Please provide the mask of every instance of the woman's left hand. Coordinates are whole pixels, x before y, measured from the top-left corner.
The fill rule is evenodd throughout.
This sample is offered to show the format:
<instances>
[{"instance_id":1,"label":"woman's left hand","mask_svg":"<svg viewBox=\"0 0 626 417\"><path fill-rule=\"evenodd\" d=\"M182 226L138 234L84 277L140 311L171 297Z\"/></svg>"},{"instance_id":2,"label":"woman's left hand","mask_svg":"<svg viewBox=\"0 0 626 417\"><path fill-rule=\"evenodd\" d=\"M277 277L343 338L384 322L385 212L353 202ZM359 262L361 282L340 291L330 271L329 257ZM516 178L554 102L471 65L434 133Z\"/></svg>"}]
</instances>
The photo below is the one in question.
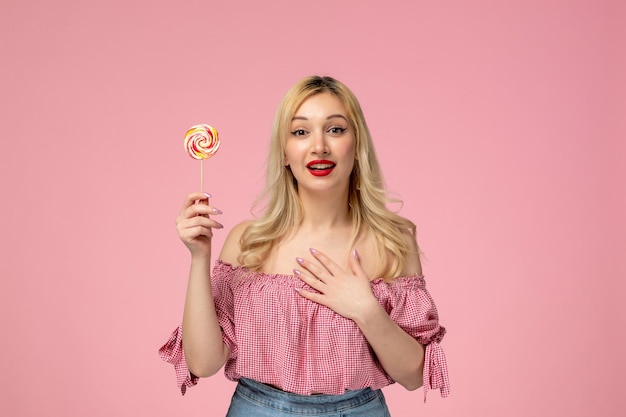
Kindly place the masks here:
<instances>
[{"instance_id":1,"label":"woman's left hand","mask_svg":"<svg viewBox=\"0 0 626 417\"><path fill-rule=\"evenodd\" d=\"M314 249L310 249L311 253L317 262L296 258L299 265L304 269L294 269L294 273L305 283L320 293L316 293L297 288L296 291L305 298L328 307L343 317L356 321L362 320L368 313L372 313L379 304L372 291L370 282L361 267L357 252L353 250L349 260L350 271L345 271L323 253Z\"/></svg>"}]
</instances>

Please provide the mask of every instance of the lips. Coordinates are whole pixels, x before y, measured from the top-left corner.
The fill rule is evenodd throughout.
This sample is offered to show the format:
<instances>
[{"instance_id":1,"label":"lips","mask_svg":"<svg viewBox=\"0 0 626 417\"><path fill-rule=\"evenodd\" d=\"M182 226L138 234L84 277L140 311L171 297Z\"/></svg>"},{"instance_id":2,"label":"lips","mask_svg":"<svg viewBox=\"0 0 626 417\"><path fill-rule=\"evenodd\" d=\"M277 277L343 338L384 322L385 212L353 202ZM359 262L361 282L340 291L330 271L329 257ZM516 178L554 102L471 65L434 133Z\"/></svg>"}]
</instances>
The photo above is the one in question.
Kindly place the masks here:
<instances>
[{"instance_id":1,"label":"lips","mask_svg":"<svg viewBox=\"0 0 626 417\"><path fill-rule=\"evenodd\" d=\"M315 176L325 176L330 174L334 168L336 164L334 162L327 160L316 160L309 162L306 166L310 173Z\"/></svg>"}]
</instances>

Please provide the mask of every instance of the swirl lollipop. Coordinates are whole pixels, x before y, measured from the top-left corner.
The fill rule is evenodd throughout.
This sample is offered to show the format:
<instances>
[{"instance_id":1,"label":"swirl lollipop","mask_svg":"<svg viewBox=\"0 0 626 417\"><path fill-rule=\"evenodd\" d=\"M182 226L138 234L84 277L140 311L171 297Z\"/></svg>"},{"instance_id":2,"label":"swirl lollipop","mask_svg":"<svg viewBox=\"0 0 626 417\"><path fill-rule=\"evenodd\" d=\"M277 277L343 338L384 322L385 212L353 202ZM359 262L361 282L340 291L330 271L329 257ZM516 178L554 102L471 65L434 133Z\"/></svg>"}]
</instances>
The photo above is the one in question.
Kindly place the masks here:
<instances>
[{"instance_id":1,"label":"swirl lollipop","mask_svg":"<svg viewBox=\"0 0 626 417\"><path fill-rule=\"evenodd\" d=\"M202 161L211 157L216 153L220 145L220 141L217 130L208 124L200 124L191 127L185 134L184 142L184 146L188 154L193 158L200 161L200 191L203 191L203 166Z\"/></svg>"}]
</instances>

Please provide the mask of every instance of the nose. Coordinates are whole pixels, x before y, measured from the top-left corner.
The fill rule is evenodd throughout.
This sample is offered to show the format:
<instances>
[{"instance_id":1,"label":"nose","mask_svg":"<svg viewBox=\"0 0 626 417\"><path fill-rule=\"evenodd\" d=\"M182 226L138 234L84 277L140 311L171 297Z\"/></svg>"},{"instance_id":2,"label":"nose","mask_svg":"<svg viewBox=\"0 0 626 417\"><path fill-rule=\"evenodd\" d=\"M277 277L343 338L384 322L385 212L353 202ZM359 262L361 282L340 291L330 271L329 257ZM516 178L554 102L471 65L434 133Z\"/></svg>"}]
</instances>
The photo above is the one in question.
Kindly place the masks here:
<instances>
[{"instance_id":1,"label":"nose","mask_svg":"<svg viewBox=\"0 0 626 417\"><path fill-rule=\"evenodd\" d=\"M317 132L312 135L313 144L312 142L312 152L315 154L329 154L329 149L326 138L323 132Z\"/></svg>"}]
</instances>

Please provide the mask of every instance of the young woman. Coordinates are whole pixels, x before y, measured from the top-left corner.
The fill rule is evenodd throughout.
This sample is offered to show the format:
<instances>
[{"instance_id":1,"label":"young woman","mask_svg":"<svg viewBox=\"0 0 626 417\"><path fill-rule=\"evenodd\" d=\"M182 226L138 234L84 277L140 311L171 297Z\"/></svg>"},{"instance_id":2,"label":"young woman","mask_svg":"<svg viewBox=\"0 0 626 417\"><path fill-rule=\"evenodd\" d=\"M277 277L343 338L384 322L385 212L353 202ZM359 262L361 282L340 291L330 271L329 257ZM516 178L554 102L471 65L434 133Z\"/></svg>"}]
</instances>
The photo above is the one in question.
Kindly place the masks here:
<instances>
[{"instance_id":1,"label":"young woman","mask_svg":"<svg viewBox=\"0 0 626 417\"><path fill-rule=\"evenodd\" d=\"M388 210L382 175L360 105L350 89L331 77L312 76L299 81L284 97L276 114L267 168L266 209L259 218L239 224L231 230L211 273L212 231L223 227L212 216L222 213L209 202L210 195L198 193L188 195L176 222L180 237L191 253L191 266L182 324L159 351L163 359L174 364L182 394L200 378L213 375L225 365L226 378L239 382L227 416L278 416L301 413L352 416L384 416L389 414L380 388L395 382L412 391L424 385L424 399L429 388L439 388L444 397L449 393L446 360L439 344L446 330L439 325L436 307L424 284L414 223Z\"/></svg>"}]
</instances>

